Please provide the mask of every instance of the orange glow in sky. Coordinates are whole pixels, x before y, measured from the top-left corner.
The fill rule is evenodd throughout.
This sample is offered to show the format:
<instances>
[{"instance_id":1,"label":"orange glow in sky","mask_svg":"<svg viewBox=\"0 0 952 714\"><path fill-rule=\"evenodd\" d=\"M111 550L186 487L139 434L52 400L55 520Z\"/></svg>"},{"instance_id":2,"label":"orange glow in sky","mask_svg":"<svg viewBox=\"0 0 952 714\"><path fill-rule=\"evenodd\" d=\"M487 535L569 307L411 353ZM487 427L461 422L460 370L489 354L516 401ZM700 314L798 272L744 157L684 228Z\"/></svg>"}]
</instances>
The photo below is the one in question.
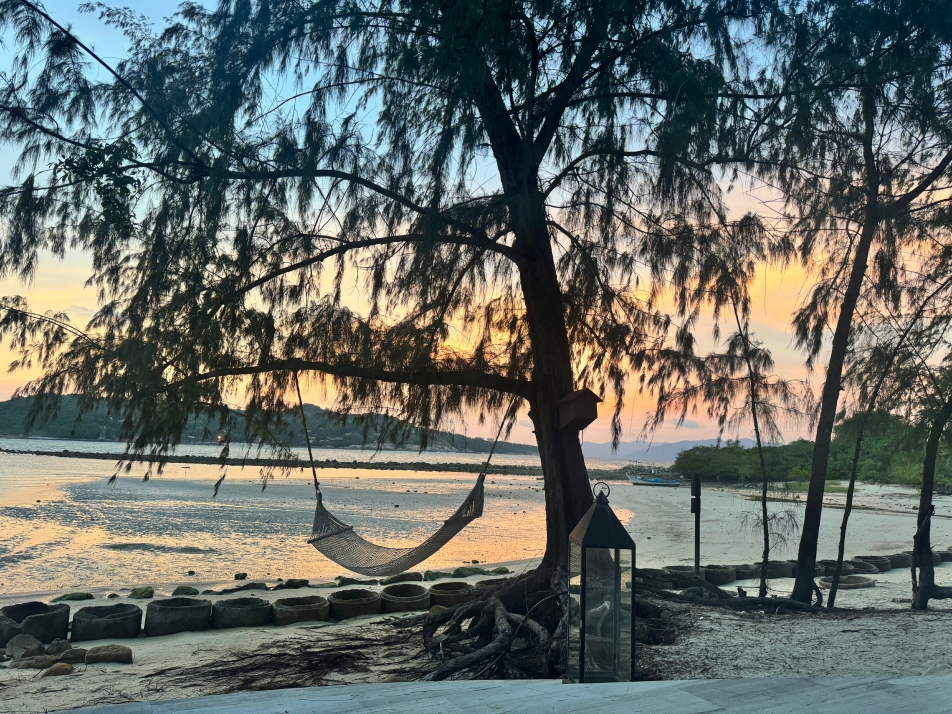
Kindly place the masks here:
<instances>
[{"instance_id":1,"label":"orange glow in sky","mask_svg":"<svg viewBox=\"0 0 952 714\"><path fill-rule=\"evenodd\" d=\"M752 309L752 329L756 337L771 349L778 373L789 378L806 378L803 356L795 347L790 328L791 315L809 290L810 279L802 267L795 265L784 268L768 267L757 276L751 291L754 301ZM50 256L43 257L33 283L27 285L11 278L0 282L0 295L24 295L35 311L65 311L76 325L84 325L96 308L95 289L83 286L90 273L90 263L84 255L70 254L63 262ZM716 437L716 426L701 413L688 419L680 429L667 422L654 433L653 440L657 442ZM646 414L652 409L651 396L635 394L635 386L631 384L623 413L623 440L639 439ZM8 373L5 368L15 356L4 343L0 349L0 399L9 399L16 388L38 375L37 369ZM600 418L584 432L584 440L591 442L610 441L610 417L612 406L610 398L600 407ZM497 425L490 423L479 426L474 418L446 427L473 436L493 437ZM528 419L523 412L519 417L511 438L514 442L534 443L534 439ZM332 405L332 398L317 385L305 388L305 400L327 407ZM715 347L710 335L711 322L709 316L697 326L701 349L707 350ZM792 429L787 438L804 435ZM726 323L722 332L725 336L732 330Z\"/></svg>"}]
</instances>

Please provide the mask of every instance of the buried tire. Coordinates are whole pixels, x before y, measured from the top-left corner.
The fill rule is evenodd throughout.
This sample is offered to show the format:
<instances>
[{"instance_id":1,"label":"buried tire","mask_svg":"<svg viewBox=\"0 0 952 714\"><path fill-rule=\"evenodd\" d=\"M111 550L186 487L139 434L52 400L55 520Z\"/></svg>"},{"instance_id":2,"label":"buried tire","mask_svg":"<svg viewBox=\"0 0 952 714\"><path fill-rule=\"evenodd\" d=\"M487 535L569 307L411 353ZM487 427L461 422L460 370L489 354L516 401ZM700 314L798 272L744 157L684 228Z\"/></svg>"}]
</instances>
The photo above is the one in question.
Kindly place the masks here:
<instances>
[{"instance_id":1,"label":"buried tire","mask_svg":"<svg viewBox=\"0 0 952 714\"><path fill-rule=\"evenodd\" d=\"M44 644L50 644L56 639L66 640L69 626L70 607L66 604L49 604L33 601L0 608L0 616L10 621L2 623L2 630L4 634L11 633L7 639L17 634L30 634Z\"/></svg>"},{"instance_id":2,"label":"buried tire","mask_svg":"<svg viewBox=\"0 0 952 714\"><path fill-rule=\"evenodd\" d=\"M843 576L839 579L838 589L855 589L871 587L875 586L875 580L869 577L857 575ZM832 585L833 576L827 576L818 579L819 588L830 589Z\"/></svg>"},{"instance_id":3,"label":"buried tire","mask_svg":"<svg viewBox=\"0 0 952 714\"><path fill-rule=\"evenodd\" d=\"M85 607L78 610L73 617L71 636L72 642L105 639L124 639L137 637L141 629L143 613L142 609L136 605L123 603L112 605Z\"/></svg>"},{"instance_id":4,"label":"buried tire","mask_svg":"<svg viewBox=\"0 0 952 714\"><path fill-rule=\"evenodd\" d=\"M329 595L330 615L334 620L342 620L365 615L379 614L381 610L381 595L377 592L365 589L350 589L336 592Z\"/></svg>"},{"instance_id":5,"label":"buried tire","mask_svg":"<svg viewBox=\"0 0 952 714\"><path fill-rule=\"evenodd\" d=\"M198 631L205 630L209 626L212 604L209 600L182 597L152 601L147 605L145 623L145 632L147 636L159 636L188 631Z\"/></svg>"},{"instance_id":6,"label":"buried tire","mask_svg":"<svg viewBox=\"0 0 952 714\"><path fill-rule=\"evenodd\" d=\"M860 560L853 559L852 564L856 575L871 575L879 572L878 568L873 564Z\"/></svg>"},{"instance_id":7,"label":"buried tire","mask_svg":"<svg viewBox=\"0 0 952 714\"><path fill-rule=\"evenodd\" d=\"M450 607L476 599L478 594L469 583L458 581L449 581L437 583L430 587L430 599L431 605L439 605L445 607Z\"/></svg>"},{"instance_id":8,"label":"buried tire","mask_svg":"<svg viewBox=\"0 0 952 714\"><path fill-rule=\"evenodd\" d=\"M912 554L908 552L903 552L888 556L889 561L892 568L908 568L912 566Z\"/></svg>"},{"instance_id":9,"label":"buried tire","mask_svg":"<svg viewBox=\"0 0 952 714\"><path fill-rule=\"evenodd\" d=\"M329 613L330 605L326 598L319 596L303 596L305 597L287 598L276 600L271 606L271 621L274 625L283 626L306 621L322 621L327 619Z\"/></svg>"},{"instance_id":10,"label":"buried tire","mask_svg":"<svg viewBox=\"0 0 952 714\"><path fill-rule=\"evenodd\" d=\"M402 583L388 586L383 589L380 595L381 601L381 609L383 613L391 613L429 610L431 599L430 592L426 587L411 583Z\"/></svg>"},{"instance_id":11,"label":"buried tire","mask_svg":"<svg viewBox=\"0 0 952 714\"><path fill-rule=\"evenodd\" d=\"M767 579L786 578L793 577L793 566L788 561L767 561L766 575ZM761 563L754 563L754 566L758 571L757 577L759 578L760 574Z\"/></svg>"},{"instance_id":12,"label":"buried tire","mask_svg":"<svg viewBox=\"0 0 952 714\"><path fill-rule=\"evenodd\" d=\"M837 560L819 560L817 563L817 577L828 576L834 576L836 565ZM853 564L847 561L843 561L841 569L841 577L852 575L856 572Z\"/></svg>"},{"instance_id":13,"label":"buried tire","mask_svg":"<svg viewBox=\"0 0 952 714\"><path fill-rule=\"evenodd\" d=\"M855 556L852 560L865 562L876 567L879 572L886 572L892 569L889 557L885 556L863 555L861 556Z\"/></svg>"},{"instance_id":14,"label":"buried tire","mask_svg":"<svg viewBox=\"0 0 952 714\"><path fill-rule=\"evenodd\" d=\"M705 580L715 586L725 585L735 581L737 579L735 569L729 566L719 565L708 565L703 568L704 576Z\"/></svg>"},{"instance_id":15,"label":"buried tire","mask_svg":"<svg viewBox=\"0 0 952 714\"><path fill-rule=\"evenodd\" d=\"M223 629L239 627L260 627L270 623L271 615L271 605L269 601L254 597L243 597L217 601L213 604L211 614L211 628L216 629Z\"/></svg>"}]
</instances>

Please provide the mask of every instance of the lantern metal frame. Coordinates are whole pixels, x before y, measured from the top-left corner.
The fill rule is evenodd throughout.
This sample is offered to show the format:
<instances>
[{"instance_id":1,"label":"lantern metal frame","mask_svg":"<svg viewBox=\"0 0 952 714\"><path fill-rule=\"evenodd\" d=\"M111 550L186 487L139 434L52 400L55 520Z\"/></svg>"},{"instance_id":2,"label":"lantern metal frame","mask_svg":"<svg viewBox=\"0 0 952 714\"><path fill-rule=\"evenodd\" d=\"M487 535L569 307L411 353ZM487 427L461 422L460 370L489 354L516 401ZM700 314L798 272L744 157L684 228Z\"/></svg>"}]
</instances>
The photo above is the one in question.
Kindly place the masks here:
<instances>
[{"instance_id":1,"label":"lantern metal frame","mask_svg":"<svg viewBox=\"0 0 952 714\"><path fill-rule=\"evenodd\" d=\"M634 681L635 671L635 581L634 577L636 550L635 543L608 504L610 489L606 483L598 482L593 489L603 486L604 490L595 493L595 501L569 536L569 562L566 569L566 595L568 599L568 625L566 635L566 674L568 678L579 683L612 682ZM592 550L607 550L612 552L613 567L612 646L614 666L611 672L586 672L585 664L587 631L586 632L588 584L588 553ZM621 574L621 557L623 551L631 551L631 600L629 672L619 672L619 658L622 635L620 618L622 599ZM571 590L573 574L573 544L577 550L580 561L577 573L579 580L579 624L574 626L571 615L573 600ZM574 633L578 640L578 651L573 653L572 640ZM573 669L573 654L577 660Z\"/></svg>"}]
</instances>

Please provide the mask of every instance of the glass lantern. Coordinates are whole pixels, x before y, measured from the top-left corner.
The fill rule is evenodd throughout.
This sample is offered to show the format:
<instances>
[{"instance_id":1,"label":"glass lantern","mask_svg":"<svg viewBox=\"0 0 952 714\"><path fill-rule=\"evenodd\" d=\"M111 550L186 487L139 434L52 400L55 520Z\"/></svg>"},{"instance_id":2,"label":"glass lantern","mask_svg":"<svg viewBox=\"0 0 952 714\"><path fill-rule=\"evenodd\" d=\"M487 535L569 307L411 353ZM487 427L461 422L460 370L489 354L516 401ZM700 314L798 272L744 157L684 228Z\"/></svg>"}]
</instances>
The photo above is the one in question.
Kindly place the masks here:
<instances>
[{"instance_id":1,"label":"glass lantern","mask_svg":"<svg viewBox=\"0 0 952 714\"><path fill-rule=\"evenodd\" d=\"M609 487L603 482L595 485L595 502L569 536L568 593L567 678L574 682L584 683L633 681L635 652L633 605L634 585L635 543L608 504Z\"/></svg>"}]
</instances>

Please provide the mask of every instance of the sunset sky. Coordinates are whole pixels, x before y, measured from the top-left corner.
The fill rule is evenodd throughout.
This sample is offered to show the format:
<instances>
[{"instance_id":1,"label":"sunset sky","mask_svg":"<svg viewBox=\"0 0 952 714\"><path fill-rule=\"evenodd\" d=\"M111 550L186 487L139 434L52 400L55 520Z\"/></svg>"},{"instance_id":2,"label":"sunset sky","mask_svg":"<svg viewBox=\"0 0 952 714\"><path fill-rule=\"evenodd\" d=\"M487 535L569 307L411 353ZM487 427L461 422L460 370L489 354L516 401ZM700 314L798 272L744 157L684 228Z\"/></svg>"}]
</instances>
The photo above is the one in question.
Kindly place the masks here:
<instances>
[{"instance_id":1,"label":"sunset sky","mask_svg":"<svg viewBox=\"0 0 952 714\"><path fill-rule=\"evenodd\" d=\"M794 348L790 328L791 315L809 287L809 280L801 268L794 266L782 271L775 269L765 270L759 275L752 292L755 298L751 325L756 337L772 350L778 373L791 378L811 378L814 383L822 379L822 374L808 375L803 366L804 356ZM0 280L0 295L24 295L35 311L66 311L75 324L83 326L96 309L95 291L84 287L84 282L90 274L89 258L83 254L71 253L62 261L45 255L34 279L29 285L13 279ZM101 25L94 16L76 12L77 3L70 0L50 0L45 7L59 20L70 23L81 39L97 47L108 60L116 58L102 47L121 47L121 38ZM678 430L672 422L655 432L654 441L710 438L717 435L716 426L700 413ZM6 368L13 356L5 343L0 349L0 399L7 399L36 372L7 373ZM625 409L625 440L636 439L641 431L646 412L651 406L650 399L631 395ZM608 441L610 405L602 405L601 417L583 433L588 442ZM171 6L167 3L140 0L134 7L156 19L170 12ZM755 210L758 203L752 196L739 191L732 200L734 211ZM511 440L526 442L534 442L527 418L522 414ZM0 177L9 171L15 155L9 148L0 149ZM473 419L466 427L470 435L491 436L495 429L493 424L478 426ZM783 434L787 439L805 435L802 427L788 427ZM327 399L316 393L304 396L309 401L330 406ZM710 326L708 322L701 329L707 334ZM7 60L0 51L0 62ZM708 340L704 347L712 347Z\"/></svg>"}]
</instances>

